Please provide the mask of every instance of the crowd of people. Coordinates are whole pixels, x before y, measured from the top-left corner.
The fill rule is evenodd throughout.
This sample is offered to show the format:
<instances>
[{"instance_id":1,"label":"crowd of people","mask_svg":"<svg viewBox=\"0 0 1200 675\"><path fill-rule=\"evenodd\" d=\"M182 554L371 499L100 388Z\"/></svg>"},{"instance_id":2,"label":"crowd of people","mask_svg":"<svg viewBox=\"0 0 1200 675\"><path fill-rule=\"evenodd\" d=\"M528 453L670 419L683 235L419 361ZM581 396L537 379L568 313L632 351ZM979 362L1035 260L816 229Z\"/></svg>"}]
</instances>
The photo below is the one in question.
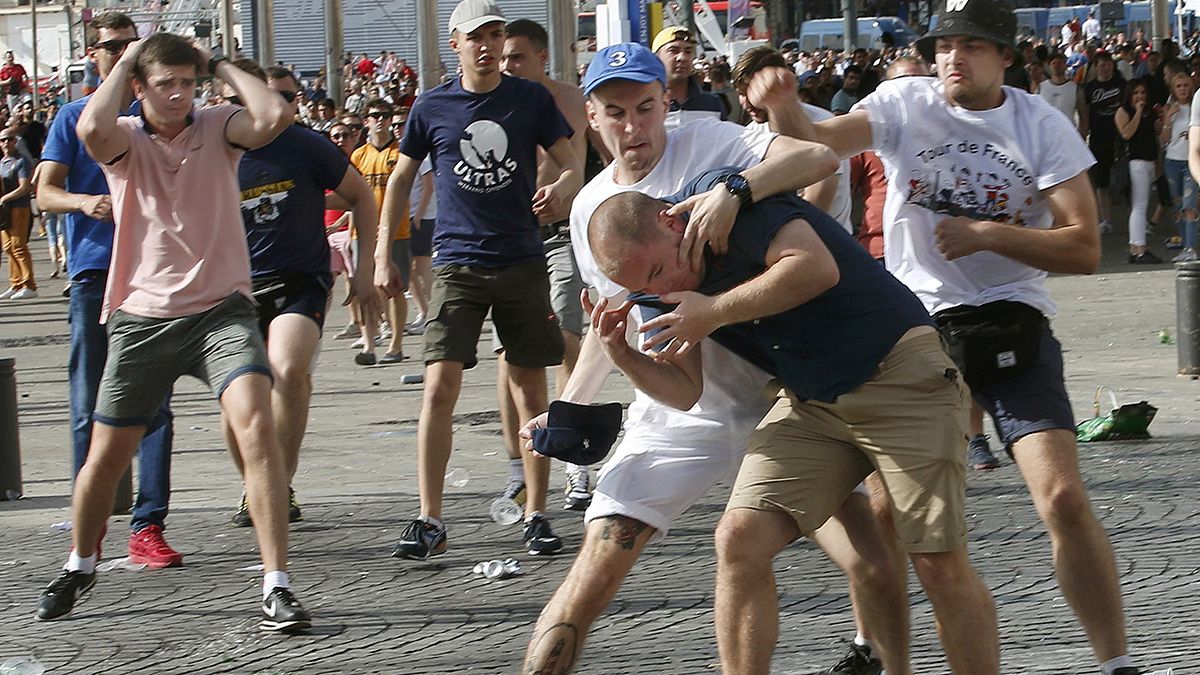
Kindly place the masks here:
<instances>
[{"instance_id":1,"label":"crowd of people","mask_svg":"<svg viewBox=\"0 0 1200 675\"><path fill-rule=\"evenodd\" d=\"M1000 466L982 430L985 412L1023 476L1054 547L1056 576L1104 675L1143 674L1130 655L1113 550L1091 507L1076 458L1075 427L1045 280L1049 273L1092 273L1121 172L1130 191L1130 263L1150 263L1148 193L1160 172L1168 193L1155 223L1179 223L1180 260L1194 260L1199 137L1190 144L1195 73L1172 52L1064 29L1062 45L1017 41L1015 14L1003 0L947 3L938 26L907 48L811 53L757 46L735 60L698 58L697 38L684 27L665 27L648 46L626 42L601 49L573 84L549 79L547 31L532 20L509 21L493 0L461 0L447 24L458 68L440 85L418 93L415 72L393 52L346 57L342 105L293 68L232 58L163 32L141 40L130 17L111 11L91 21L89 39L99 78L95 94L64 106L43 125L22 101L0 134L12 299L37 295L28 249L32 194L59 237L70 286L74 544L62 571L40 595L38 619L63 619L92 587L116 484L136 453L141 467L128 547L131 561L159 569L184 563L163 536L169 493L172 386L184 374L203 380L217 398L244 490L231 521L255 529L263 561L261 629L297 633L313 626L287 575L288 523L304 518L292 482L300 462L316 358L338 275L354 320L331 338L358 338L355 363L367 367L421 357L424 387L417 437L419 501L391 555L424 562L450 545L442 485L453 446L453 412L490 316L509 472L496 500L522 511L520 546L534 556L565 550L550 520L552 462L568 473L563 507L583 514L585 533L574 564L538 619L521 672L569 672L579 662L590 625L609 604L640 555L716 482L735 477L727 510L716 527L716 631L722 666L729 673L768 673L779 626L771 560L796 538L809 537L845 572L858 633L829 674L911 673L906 575L910 563L933 606L948 664L955 673L999 673L1001 644L994 601L967 555L966 471ZM614 367L636 388L619 441L621 410L591 402ZM1133 70L1127 79L1099 38ZM554 401L548 396L547 368L557 368Z\"/></svg>"}]
</instances>

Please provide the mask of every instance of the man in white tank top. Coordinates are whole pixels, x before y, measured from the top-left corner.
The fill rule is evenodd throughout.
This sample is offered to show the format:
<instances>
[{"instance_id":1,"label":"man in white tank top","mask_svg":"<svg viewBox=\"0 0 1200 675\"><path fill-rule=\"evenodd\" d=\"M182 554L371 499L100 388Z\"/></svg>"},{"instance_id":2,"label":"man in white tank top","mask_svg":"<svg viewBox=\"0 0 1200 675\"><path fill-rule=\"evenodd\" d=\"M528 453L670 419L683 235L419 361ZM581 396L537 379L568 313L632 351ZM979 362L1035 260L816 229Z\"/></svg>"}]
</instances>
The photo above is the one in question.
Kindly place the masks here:
<instances>
[{"instance_id":1,"label":"man in white tank top","mask_svg":"<svg viewBox=\"0 0 1200 675\"><path fill-rule=\"evenodd\" d=\"M1038 94L1044 98L1054 107L1062 112L1078 129L1078 123L1084 114L1083 102L1078 84L1067 77L1067 70L1066 57L1060 52L1056 52L1048 59L1049 79L1041 83Z\"/></svg>"}]
</instances>

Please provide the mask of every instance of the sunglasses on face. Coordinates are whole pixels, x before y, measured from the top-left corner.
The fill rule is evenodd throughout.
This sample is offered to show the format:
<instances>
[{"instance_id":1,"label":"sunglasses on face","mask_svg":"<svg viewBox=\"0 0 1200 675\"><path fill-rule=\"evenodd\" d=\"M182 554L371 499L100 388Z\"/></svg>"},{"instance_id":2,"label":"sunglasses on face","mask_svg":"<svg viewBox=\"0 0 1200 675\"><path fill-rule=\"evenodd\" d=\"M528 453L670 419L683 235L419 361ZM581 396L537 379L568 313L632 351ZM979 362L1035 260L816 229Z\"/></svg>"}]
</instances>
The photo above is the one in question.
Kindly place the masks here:
<instances>
[{"instance_id":1,"label":"sunglasses on face","mask_svg":"<svg viewBox=\"0 0 1200 675\"><path fill-rule=\"evenodd\" d=\"M17 138L10 136L8 137L0 137L0 142L15 142Z\"/></svg>"},{"instance_id":2,"label":"sunglasses on face","mask_svg":"<svg viewBox=\"0 0 1200 675\"><path fill-rule=\"evenodd\" d=\"M110 54L117 54L130 44L139 40L139 38L135 37L134 38L118 39L114 39L96 43L95 47L102 49Z\"/></svg>"},{"instance_id":3,"label":"sunglasses on face","mask_svg":"<svg viewBox=\"0 0 1200 675\"><path fill-rule=\"evenodd\" d=\"M388 113L377 111L367 112L366 117L372 119L383 119L390 118L394 115Z\"/></svg>"},{"instance_id":4,"label":"sunglasses on face","mask_svg":"<svg viewBox=\"0 0 1200 675\"><path fill-rule=\"evenodd\" d=\"M331 139L335 141L340 141L349 139L351 135L344 133L340 133L336 134L332 134Z\"/></svg>"}]
</instances>

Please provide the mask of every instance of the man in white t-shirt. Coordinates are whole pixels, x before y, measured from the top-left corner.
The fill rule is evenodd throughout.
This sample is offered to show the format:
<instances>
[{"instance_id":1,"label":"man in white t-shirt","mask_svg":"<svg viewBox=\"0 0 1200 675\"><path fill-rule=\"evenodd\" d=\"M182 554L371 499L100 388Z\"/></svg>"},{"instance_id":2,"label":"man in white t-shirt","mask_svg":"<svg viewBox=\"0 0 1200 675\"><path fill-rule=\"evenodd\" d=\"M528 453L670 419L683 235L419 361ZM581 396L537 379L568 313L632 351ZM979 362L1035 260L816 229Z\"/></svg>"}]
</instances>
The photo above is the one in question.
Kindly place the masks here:
<instances>
[{"instance_id":1,"label":"man in white t-shirt","mask_svg":"<svg viewBox=\"0 0 1200 675\"><path fill-rule=\"evenodd\" d=\"M787 68L781 53L769 46L761 46L750 49L739 58L732 71L731 83L738 92L740 105L749 115L752 121L747 126L762 133L771 134L777 130L770 123L769 111L751 105L747 97L747 89L754 74L763 68L770 66ZM852 208L850 196L850 174L849 159L839 162L838 170L835 174L805 189L802 196L809 202L828 213L853 235ZM819 121L833 117L832 113L820 107L800 102L811 119Z\"/></svg>"},{"instance_id":2,"label":"man in white t-shirt","mask_svg":"<svg viewBox=\"0 0 1200 675\"><path fill-rule=\"evenodd\" d=\"M1048 59L1049 79L1041 83L1038 94L1067 117L1078 130L1079 120L1083 119L1087 112L1079 85L1067 77L1067 60L1065 55L1060 52L1055 52Z\"/></svg>"},{"instance_id":3,"label":"man in white t-shirt","mask_svg":"<svg viewBox=\"0 0 1200 675\"><path fill-rule=\"evenodd\" d=\"M1085 41L1089 42L1093 40L1100 40L1102 31L1101 23L1096 17L1096 10L1091 8L1088 12L1087 19L1083 22L1082 29L1083 36Z\"/></svg>"},{"instance_id":4,"label":"man in white t-shirt","mask_svg":"<svg viewBox=\"0 0 1200 675\"><path fill-rule=\"evenodd\" d=\"M937 64L938 80L907 79L886 82L847 115L814 125L796 118L797 136L825 142L843 157L874 147L888 168L889 188L884 219L887 268L914 291L943 327L1012 325L1007 343L954 339L952 330L945 331L977 402L992 415L996 428L1023 472L1036 508L1050 534L1059 586L1089 637L1104 675L1135 675L1140 672L1127 655L1123 610L1113 553L1107 536L1093 512L1078 468L1074 418L1063 382L1062 352L1045 319L1056 311L1044 283L1049 272L1090 274L1097 269L1100 257L1097 208L1087 172L1094 160L1072 125L1041 98L1002 86L1004 69L1012 62L1017 19L1004 0L953 0L943 5L937 27L916 43L924 58Z\"/></svg>"},{"instance_id":5,"label":"man in white t-shirt","mask_svg":"<svg viewBox=\"0 0 1200 675\"><path fill-rule=\"evenodd\" d=\"M622 443L603 467L585 518L586 536L570 572L541 614L530 643L523 672L569 672L577 661L590 625L609 604L646 544L664 537L671 523L718 481L735 475L751 433L774 401L765 391L769 376L709 339L703 349L704 393L689 412L676 410L635 389ZM586 232L590 215L601 202L616 193L634 190L657 198L675 193L699 172L728 165L749 166L742 174L752 195L761 196L799 189L830 174L833 160L814 145L713 120L699 120L667 133L666 71L656 57L643 46L626 42L599 51L584 80L590 126L597 131L615 160L578 193L572 207L570 225L577 263L585 281L619 304L627 292L601 272L592 253ZM850 576L851 592L891 673L907 673L907 612L897 560L880 540L865 497L852 494L834 517L838 522L818 531L815 539ZM577 365L560 398L565 401L589 404L613 366L592 331L586 333ZM691 211L690 225L703 235L714 226L730 227L742 201L730 191L717 189L691 199L676 207ZM528 438L534 428L547 426L546 414L532 420L521 433ZM852 671L878 673L879 662L868 655L864 659L873 670Z\"/></svg>"}]
</instances>

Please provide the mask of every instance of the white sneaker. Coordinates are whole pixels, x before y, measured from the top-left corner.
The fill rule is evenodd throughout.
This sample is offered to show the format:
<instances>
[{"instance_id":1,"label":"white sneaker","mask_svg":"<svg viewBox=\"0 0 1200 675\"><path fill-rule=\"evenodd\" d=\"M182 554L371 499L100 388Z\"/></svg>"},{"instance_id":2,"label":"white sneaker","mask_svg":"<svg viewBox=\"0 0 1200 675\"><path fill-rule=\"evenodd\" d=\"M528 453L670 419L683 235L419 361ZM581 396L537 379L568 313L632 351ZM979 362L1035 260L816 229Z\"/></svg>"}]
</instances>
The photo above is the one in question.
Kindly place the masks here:
<instances>
[{"instance_id":1,"label":"white sneaker","mask_svg":"<svg viewBox=\"0 0 1200 675\"><path fill-rule=\"evenodd\" d=\"M16 300L29 299L38 297L37 291L29 288L24 288L17 291L10 296L11 299Z\"/></svg>"},{"instance_id":2,"label":"white sneaker","mask_svg":"<svg viewBox=\"0 0 1200 675\"><path fill-rule=\"evenodd\" d=\"M0 300L9 299L18 292L18 289L10 288L0 293Z\"/></svg>"},{"instance_id":3,"label":"white sneaker","mask_svg":"<svg viewBox=\"0 0 1200 675\"><path fill-rule=\"evenodd\" d=\"M1193 249L1186 249L1172 259L1172 262L1187 262L1196 261L1198 258L1197 252Z\"/></svg>"}]
</instances>

